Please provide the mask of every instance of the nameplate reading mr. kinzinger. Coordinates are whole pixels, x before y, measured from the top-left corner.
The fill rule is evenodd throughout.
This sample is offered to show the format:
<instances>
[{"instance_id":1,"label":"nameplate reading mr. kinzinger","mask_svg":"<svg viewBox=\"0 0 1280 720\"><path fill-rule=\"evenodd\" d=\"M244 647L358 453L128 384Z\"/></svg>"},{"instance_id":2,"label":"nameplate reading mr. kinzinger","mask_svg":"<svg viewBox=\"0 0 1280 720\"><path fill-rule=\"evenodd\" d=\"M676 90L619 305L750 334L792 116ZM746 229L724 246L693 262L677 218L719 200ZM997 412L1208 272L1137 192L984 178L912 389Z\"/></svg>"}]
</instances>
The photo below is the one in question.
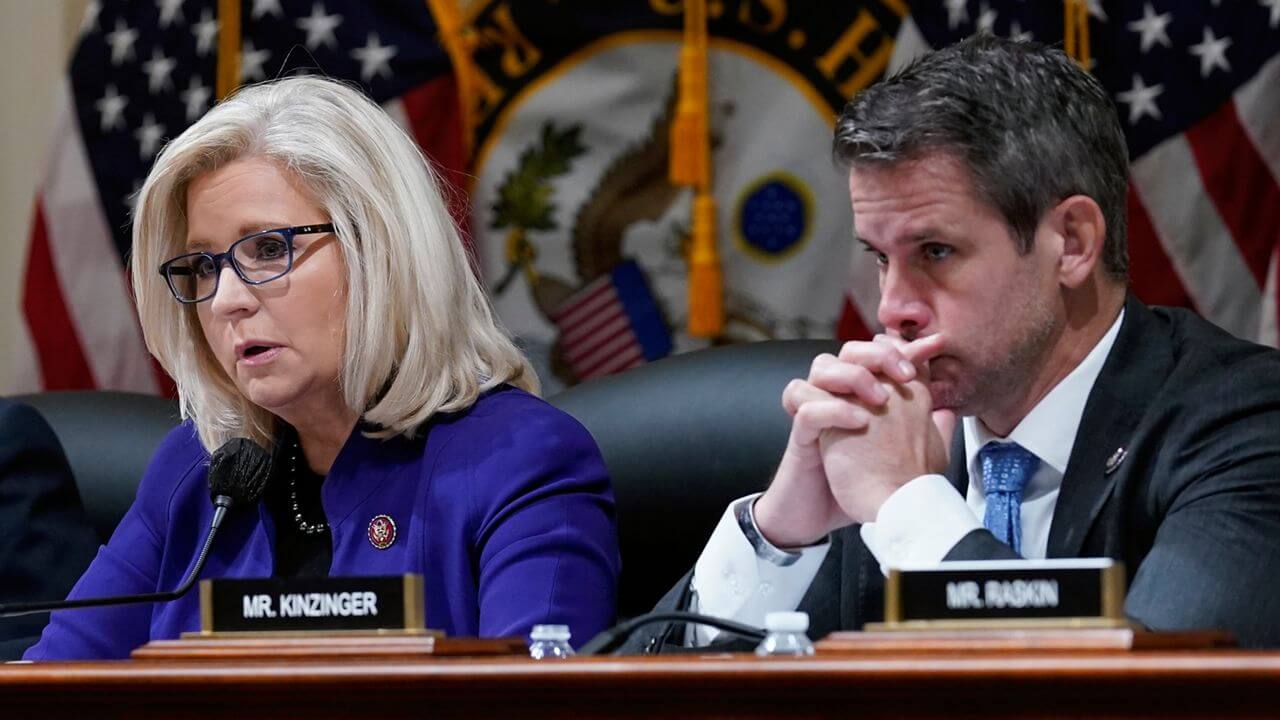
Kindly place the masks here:
<instances>
[{"instance_id":1,"label":"nameplate reading mr. kinzinger","mask_svg":"<svg viewBox=\"0 0 1280 720\"><path fill-rule=\"evenodd\" d=\"M421 575L407 574L402 576L238 579L204 580L200 584L202 633L251 632L321 632L344 631L421 630L425 624Z\"/></svg>"}]
</instances>

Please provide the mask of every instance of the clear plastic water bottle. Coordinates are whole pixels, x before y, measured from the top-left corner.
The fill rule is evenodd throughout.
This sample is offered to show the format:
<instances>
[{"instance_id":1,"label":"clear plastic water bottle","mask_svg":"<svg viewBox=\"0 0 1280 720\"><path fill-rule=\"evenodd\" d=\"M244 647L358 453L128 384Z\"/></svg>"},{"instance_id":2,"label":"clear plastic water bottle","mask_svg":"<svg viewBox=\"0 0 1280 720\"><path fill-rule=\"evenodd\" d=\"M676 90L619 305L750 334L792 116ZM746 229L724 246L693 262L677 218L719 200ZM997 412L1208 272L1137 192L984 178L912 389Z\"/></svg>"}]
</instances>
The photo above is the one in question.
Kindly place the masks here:
<instances>
[{"instance_id":1,"label":"clear plastic water bottle","mask_svg":"<svg viewBox=\"0 0 1280 720\"><path fill-rule=\"evenodd\" d=\"M806 633L809 625L809 616L803 612L771 612L766 614L765 622L766 636L754 651L757 656L809 656L815 653L814 647Z\"/></svg>"},{"instance_id":2,"label":"clear plastic water bottle","mask_svg":"<svg viewBox=\"0 0 1280 720\"><path fill-rule=\"evenodd\" d=\"M530 657L536 660L549 659L563 659L573 656L574 652L569 643L571 635L568 625L534 625L530 635L531 642L529 647Z\"/></svg>"}]
</instances>

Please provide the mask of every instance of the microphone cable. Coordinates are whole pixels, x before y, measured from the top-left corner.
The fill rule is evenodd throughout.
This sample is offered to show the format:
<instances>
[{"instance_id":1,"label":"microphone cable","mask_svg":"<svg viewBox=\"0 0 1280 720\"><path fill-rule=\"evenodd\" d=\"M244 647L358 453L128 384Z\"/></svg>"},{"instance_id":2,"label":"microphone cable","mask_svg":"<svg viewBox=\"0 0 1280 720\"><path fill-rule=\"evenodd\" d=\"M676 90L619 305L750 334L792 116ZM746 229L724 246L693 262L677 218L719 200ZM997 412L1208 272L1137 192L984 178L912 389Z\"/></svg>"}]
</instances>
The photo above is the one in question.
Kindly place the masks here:
<instances>
[{"instance_id":1,"label":"microphone cable","mask_svg":"<svg viewBox=\"0 0 1280 720\"><path fill-rule=\"evenodd\" d=\"M615 651L642 627L659 622L679 622L691 624L707 625L752 641L759 642L765 638L766 632L762 629L725 619L686 611L666 611L642 615L619 624L598 634L579 649L579 655L608 655Z\"/></svg>"}]
</instances>

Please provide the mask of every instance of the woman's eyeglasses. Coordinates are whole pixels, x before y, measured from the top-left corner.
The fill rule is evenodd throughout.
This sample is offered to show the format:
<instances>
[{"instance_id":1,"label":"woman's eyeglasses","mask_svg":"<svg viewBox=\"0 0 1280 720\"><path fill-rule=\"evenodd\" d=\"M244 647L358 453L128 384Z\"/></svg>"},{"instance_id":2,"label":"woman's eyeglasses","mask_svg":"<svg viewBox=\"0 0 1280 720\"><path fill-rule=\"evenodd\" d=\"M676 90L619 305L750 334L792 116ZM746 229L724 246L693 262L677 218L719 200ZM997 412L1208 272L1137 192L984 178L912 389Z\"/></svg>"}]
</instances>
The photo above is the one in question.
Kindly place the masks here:
<instances>
[{"instance_id":1,"label":"woman's eyeglasses","mask_svg":"<svg viewBox=\"0 0 1280 720\"><path fill-rule=\"evenodd\" d=\"M334 232L334 224L326 223L268 230L246 236L236 241L223 253L200 252L181 255L163 263L159 269L175 298L182 303L197 303L210 298L216 293L223 263L227 262L243 282L250 285L260 285L282 277L293 268L295 236Z\"/></svg>"}]
</instances>

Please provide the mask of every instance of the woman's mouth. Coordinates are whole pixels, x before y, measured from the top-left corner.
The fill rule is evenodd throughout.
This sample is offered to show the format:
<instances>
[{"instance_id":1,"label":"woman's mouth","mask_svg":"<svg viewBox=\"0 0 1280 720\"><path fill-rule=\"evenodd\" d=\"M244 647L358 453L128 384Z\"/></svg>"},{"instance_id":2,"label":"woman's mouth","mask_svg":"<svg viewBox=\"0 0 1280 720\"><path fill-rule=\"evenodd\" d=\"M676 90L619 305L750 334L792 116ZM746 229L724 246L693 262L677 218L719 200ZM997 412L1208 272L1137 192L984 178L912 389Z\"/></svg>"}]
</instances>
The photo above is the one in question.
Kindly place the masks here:
<instances>
[{"instance_id":1,"label":"woman's mouth","mask_svg":"<svg viewBox=\"0 0 1280 720\"><path fill-rule=\"evenodd\" d=\"M244 365L253 366L257 366L264 365L273 361L282 351L282 347L278 346L259 344L253 344L245 347L239 352L237 362Z\"/></svg>"}]
</instances>

